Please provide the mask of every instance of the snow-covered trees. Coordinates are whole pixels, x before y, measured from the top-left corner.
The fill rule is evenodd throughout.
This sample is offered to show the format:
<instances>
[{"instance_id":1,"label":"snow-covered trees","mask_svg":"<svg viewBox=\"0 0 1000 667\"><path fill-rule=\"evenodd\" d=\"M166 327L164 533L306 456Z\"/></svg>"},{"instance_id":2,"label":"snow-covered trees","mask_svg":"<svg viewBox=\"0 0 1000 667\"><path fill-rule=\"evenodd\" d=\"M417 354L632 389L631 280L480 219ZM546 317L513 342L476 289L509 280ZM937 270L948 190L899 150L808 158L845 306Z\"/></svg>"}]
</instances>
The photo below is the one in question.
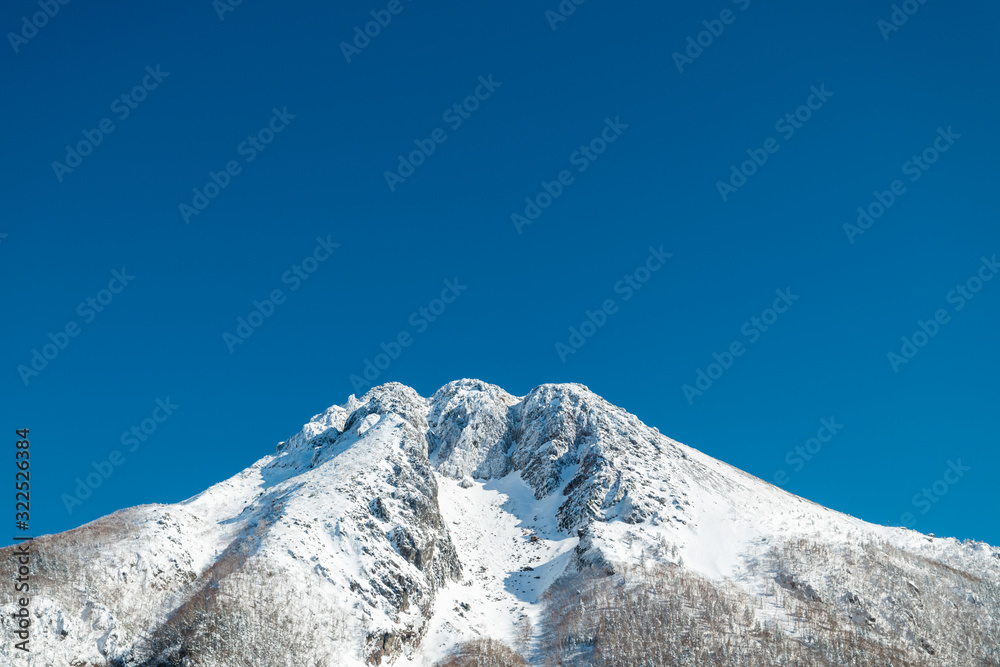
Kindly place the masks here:
<instances>
[{"instance_id":1,"label":"snow-covered trees","mask_svg":"<svg viewBox=\"0 0 1000 667\"><path fill-rule=\"evenodd\" d=\"M490 638L484 638L462 644L455 649L454 655L436 665L436 667L527 667L529 663L524 660L521 656L503 642Z\"/></svg>"},{"instance_id":2,"label":"snow-covered trees","mask_svg":"<svg viewBox=\"0 0 1000 667\"><path fill-rule=\"evenodd\" d=\"M234 667L323 667L336 664L335 651L357 651L363 630L351 615L338 608L317 611L324 606L278 585L280 578L261 564L251 560L234 563L231 571L220 571L207 578L200 590L189 598L142 646L143 667L197 667L202 665Z\"/></svg>"},{"instance_id":3,"label":"snow-covered trees","mask_svg":"<svg viewBox=\"0 0 1000 667\"><path fill-rule=\"evenodd\" d=\"M872 630L856 623L845 606L822 600L824 594L802 587L791 591L776 584L764 595L755 597L730 584L710 581L674 565L656 565L649 568L628 567L611 576L600 570L588 570L555 586L550 593L543 631L543 652L549 665L590 665L594 667L757 667L826 665L840 667L932 667L961 664L982 667L997 667L996 632L998 600L993 600L993 619L985 621L962 616L951 604L927 600L924 607L937 618L929 625L947 623L948 635L931 634L927 624L913 621L907 633ZM774 555L771 565L792 566L788 553ZM901 595L888 581L883 581L885 596ZM867 564L873 569L894 567L884 562ZM958 581L942 579L941 586L952 587ZM946 642L952 646L947 656L941 654ZM832 563L810 563L811 570ZM786 582L796 579L786 572Z\"/></svg>"}]
</instances>

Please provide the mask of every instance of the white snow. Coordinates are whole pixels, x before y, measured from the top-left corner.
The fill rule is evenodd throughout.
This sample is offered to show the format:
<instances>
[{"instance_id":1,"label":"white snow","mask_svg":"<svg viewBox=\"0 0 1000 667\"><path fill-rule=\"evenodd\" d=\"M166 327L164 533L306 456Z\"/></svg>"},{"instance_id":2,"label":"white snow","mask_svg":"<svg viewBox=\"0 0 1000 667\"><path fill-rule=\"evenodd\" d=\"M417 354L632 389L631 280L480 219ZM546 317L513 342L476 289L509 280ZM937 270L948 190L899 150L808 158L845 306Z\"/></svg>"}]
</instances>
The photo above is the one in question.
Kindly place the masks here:
<instances>
[{"instance_id":1,"label":"white snow","mask_svg":"<svg viewBox=\"0 0 1000 667\"><path fill-rule=\"evenodd\" d=\"M541 611L540 596L563 572L579 539L555 531L553 499L535 501L532 490L520 478L519 472L512 472L504 478L463 488L460 483L439 475L439 502L464 570L463 581L452 583L438 593L434 615L419 653L399 665L423 665L441 658L457 643L481 637L493 637L516 645L515 623L525 614L537 628Z\"/></svg>"}]
</instances>

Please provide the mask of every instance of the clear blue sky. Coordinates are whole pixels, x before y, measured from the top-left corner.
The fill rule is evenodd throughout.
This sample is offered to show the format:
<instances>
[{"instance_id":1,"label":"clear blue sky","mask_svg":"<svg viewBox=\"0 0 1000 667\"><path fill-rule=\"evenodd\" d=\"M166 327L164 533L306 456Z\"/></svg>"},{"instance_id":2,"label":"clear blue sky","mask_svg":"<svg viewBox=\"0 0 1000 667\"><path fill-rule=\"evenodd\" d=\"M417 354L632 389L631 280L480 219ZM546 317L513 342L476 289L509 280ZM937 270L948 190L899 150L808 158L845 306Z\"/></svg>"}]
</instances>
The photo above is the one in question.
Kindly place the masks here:
<instances>
[{"instance_id":1,"label":"clear blue sky","mask_svg":"<svg viewBox=\"0 0 1000 667\"><path fill-rule=\"evenodd\" d=\"M905 512L917 530L1000 543L997 513L1000 280L977 283L999 252L996 4L926 2L895 29L891 2L802 3L749 0L624 6L592 0L559 17L557 0L507 4L410 1L215 5L209 0L114 4L71 2L30 28L38 3L18 0L0 9L3 45L4 195L0 264L4 288L3 417L11 477L15 427L32 429L32 533L65 530L124 506L183 500L264 456L316 412L346 399L369 362L385 364L375 382L398 380L428 395L449 380L477 376L519 395L544 382L580 382L673 437L826 506L878 523L900 524ZM112 475L69 512L64 503L97 462ZM348 48L373 13L388 24ZM408 344L394 360L377 354L401 336ZM857 228L858 206L880 213ZM241 316L261 326L237 331Z\"/></svg>"}]
</instances>

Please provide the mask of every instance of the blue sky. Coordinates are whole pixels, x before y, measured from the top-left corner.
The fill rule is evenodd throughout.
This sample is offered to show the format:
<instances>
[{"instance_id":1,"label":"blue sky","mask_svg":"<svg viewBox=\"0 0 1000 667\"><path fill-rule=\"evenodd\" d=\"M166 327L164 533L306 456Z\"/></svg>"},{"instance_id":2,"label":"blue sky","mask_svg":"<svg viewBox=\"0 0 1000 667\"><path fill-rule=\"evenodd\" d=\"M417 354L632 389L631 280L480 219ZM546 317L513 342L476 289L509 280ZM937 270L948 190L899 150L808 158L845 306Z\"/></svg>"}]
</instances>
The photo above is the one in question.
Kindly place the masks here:
<instances>
[{"instance_id":1,"label":"blue sky","mask_svg":"<svg viewBox=\"0 0 1000 667\"><path fill-rule=\"evenodd\" d=\"M7 128L0 261L5 301L3 398L12 461L16 427L32 430L32 533L61 531L125 506L181 500L251 464L320 410L371 384L397 379L428 395L451 379L477 376L519 395L544 382L581 382L663 432L807 498L870 521L1000 544L994 476L997 468L1000 280L991 281L999 246L997 188L996 5L931 2L894 9L891 3L696 2L680 7L589 2L491 4L359 1L221 4L205 0L147 4L52 3L17 1L0 9L7 45L1 72ZM96 470L110 473L87 497L77 486Z\"/></svg>"}]
</instances>

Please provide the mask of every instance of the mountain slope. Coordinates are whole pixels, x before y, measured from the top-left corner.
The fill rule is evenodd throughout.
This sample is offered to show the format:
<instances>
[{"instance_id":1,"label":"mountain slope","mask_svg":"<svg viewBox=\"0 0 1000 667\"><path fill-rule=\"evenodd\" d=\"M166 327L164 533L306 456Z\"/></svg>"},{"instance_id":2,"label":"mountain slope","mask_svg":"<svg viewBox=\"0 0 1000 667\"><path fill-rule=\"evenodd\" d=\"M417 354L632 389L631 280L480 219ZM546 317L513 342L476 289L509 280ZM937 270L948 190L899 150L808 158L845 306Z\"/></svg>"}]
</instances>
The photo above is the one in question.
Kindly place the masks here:
<instances>
[{"instance_id":1,"label":"mountain slope","mask_svg":"<svg viewBox=\"0 0 1000 667\"><path fill-rule=\"evenodd\" d=\"M478 380L451 382L426 400L407 387L392 382L323 412L254 466L182 503L126 509L72 531L35 540L37 584L32 656L4 654L17 665L430 665L467 640L491 636L515 645L537 665L558 657L573 663L624 664L623 651L600 628L635 629L643 623L627 614L643 607L647 619L666 612L669 591L672 623L683 617L692 629L671 656L702 649L708 657L723 655L702 637L721 612L704 617L700 605L710 597L746 626L743 641L759 654L792 656L797 650L830 656L892 651L899 664L1000 666L1000 550L983 544L931 538L903 529L874 526L803 500L664 436L579 385L543 385L519 398ZM586 600L614 599L585 614ZM7 548L0 556L4 568L11 562Z\"/></svg>"}]
</instances>

